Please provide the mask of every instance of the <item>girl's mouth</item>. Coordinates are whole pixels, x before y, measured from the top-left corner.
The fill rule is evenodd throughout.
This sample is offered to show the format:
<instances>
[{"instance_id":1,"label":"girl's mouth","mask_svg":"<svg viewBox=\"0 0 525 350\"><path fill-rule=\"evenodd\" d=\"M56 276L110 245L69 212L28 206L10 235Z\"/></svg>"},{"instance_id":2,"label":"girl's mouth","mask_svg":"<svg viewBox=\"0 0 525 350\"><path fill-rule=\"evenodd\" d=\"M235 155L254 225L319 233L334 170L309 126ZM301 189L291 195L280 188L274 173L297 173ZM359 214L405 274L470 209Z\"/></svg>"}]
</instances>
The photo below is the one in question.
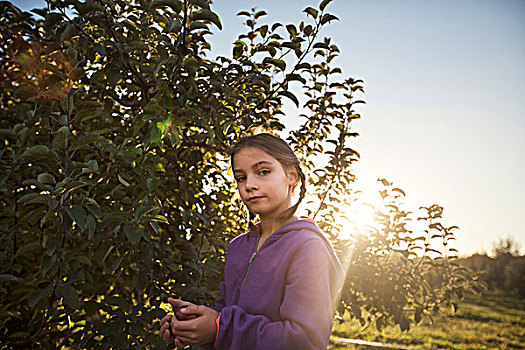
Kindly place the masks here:
<instances>
[{"instance_id":1,"label":"girl's mouth","mask_svg":"<svg viewBox=\"0 0 525 350\"><path fill-rule=\"evenodd\" d=\"M252 196L254 197L250 197L248 200L248 202L256 202L263 198L262 196Z\"/></svg>"}]
</instances>

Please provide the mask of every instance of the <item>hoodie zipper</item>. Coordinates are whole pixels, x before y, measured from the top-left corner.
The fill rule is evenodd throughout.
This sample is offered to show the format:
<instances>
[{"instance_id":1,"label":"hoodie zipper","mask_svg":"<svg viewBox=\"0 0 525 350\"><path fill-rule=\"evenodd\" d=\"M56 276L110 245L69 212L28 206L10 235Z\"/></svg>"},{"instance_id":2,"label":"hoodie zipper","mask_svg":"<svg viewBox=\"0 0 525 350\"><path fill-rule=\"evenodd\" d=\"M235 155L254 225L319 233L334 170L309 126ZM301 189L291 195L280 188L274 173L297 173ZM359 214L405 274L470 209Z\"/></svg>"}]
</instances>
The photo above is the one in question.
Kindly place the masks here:
<instances>
[{"instance_id":1,"label":"hoodie zipper","mask_svg":"<svg viewBox=\"0 0 525 350\"><path fill-rule=\"evenodd\" d=\"M254 251L253 251L248 262L248 266L244 275L240 289L238 295L237 300L235 304L238 304L239 300L247 278L249 272L253 261L257 253L257 248L259 243L260 237L260 233L257 238L257 240Z\"/></svg>"}]
</instances>

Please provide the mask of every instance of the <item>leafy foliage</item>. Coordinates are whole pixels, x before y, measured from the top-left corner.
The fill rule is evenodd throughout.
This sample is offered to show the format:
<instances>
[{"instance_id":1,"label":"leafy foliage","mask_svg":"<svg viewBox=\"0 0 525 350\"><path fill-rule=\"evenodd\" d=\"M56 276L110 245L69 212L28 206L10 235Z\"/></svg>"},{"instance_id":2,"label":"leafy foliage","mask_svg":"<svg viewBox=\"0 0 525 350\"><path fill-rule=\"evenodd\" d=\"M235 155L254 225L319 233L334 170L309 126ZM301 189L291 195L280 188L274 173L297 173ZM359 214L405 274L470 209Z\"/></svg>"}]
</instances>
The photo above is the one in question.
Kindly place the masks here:
<instances>
[{"instance_id":1,"label":"leafy foliage","mask_svg":"<svg viewBox=\"0 0 525 350\"><path fill-rule=\"evenodd\" d=\"M457 260L457 250L451 246L457 226L445 227L442 220L443 207L436 205L419 208L423 213L416 219L424 224L419 226L411 225L415 214L405 209L402 200L405 196L405 192L384 179L379 179L385 189L380 191L381 203L375 210L375 219L378 226L370 226L367 232L355 239L355 248L348 264L347 276L343 290L342 302L339 306L339 314L350 311L350 317L358 319L363 326L373 321L378 331L391 324L398 324L402 331L410 329L411 325L419 323L425 316L432 321L432 316L444 306L457 309L457 299L462 299L467 292L479 294L484 286L478 283L472 272Z\"/></svg>"},{"instance_id":2,"label":"leafy foliage","mask_svg":"<svg viewBox=\"0 0 525 350\"><path fill-rule=\"evenodd\" d=\"M159 318L166 314L164 302L168 294L201 303L212 303L217 292L228 242L244 228L244 214L227 171L228 151L233 141L259 127L272 130L283 130L280 120L284 100L290 100L305 111L302 125L289 132L289 140L306 165L313 200L308 212L344 253L350 242L336 242L341 227L336 224L340 207L352 182L351 164L360 157L348 144L356 135L349 123L360 116L354 106L362 102L353 95L363 91L362 80L340 78L341 69L333 65L339 51L329 38L319 38L322 27L338 18L326 11L329 0L305 9L306 20L297 24L260 24L266 12L253 10L238 13L245 19L246 31L233 43L232 57L210 58L211 47L206 39L213 27L222 28L220 19L206 0L85 0L47 1L47 8L33 10L33 15L21 11L9 2L2 2L0 33L0 132L2 136L0 190L0 299L0 343L16 347L39 346L43 348L70 347L88 348L164 346L157 334ZM341 313L364 301L377 308L383 302L350 278L344 290ZM389 244L356 252L354 264L380 259L394 247ZM415 283L399 291L402 305L428 293ZM383 308L384 317L397 314L395 310ZM300 95L292 84L300 84L304 90ZM401 324L405 320L394 315L394 321ZM420 266L434 265L428 258Z\"/></svg>"}]
</instances>

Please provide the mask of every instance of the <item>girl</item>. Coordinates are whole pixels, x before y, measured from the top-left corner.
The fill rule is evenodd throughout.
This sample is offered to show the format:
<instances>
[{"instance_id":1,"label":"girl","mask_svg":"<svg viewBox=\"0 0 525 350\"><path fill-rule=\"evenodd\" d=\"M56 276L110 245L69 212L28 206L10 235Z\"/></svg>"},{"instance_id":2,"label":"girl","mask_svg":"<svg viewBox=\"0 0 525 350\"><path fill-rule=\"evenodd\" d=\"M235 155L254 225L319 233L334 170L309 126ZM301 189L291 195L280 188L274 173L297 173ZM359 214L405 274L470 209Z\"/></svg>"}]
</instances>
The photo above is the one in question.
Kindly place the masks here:
<instances>
[{"instance_id":1,"label":"girl","mask_svg":"<svg viewBox=\"0 0 525 350\"><path fill-rule=\"evenodd\" d=\"M161 320L160 334L167 343L174 343L178 347L185 345L204 345L218 349L326 349L331 331L334 307L344 278L341 266L330 244L311 220L300 220L294 215L305 194L305 176L300 168L298 159L284 140L270 134L259 134L243 138L232 149L231 162L240 197L249 211L250 231L231 241L226 255L225 280L220 286L222 297L217 299L214 307L208 307L170 298L169 302L176 308L176 315L168 315ZM300 182L300 199L293 207L291 203L293 190ZM256 215L259 219L257 226L252 221Z\"/></svg>"}]
</instances>

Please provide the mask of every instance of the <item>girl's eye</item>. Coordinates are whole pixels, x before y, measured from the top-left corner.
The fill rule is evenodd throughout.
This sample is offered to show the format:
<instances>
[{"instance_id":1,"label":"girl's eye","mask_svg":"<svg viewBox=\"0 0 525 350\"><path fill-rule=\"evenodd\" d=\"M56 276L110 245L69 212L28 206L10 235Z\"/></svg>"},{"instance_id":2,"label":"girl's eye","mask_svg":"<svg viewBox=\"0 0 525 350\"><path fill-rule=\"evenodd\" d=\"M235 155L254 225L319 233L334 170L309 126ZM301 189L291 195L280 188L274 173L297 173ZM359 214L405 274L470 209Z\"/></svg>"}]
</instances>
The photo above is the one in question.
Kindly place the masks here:
<instances>
[{"instance_id":1,"label":"girl's eye","mask_svg":"<svg viewBox=\"0 0 525 350\"><path fill-rule=\"evenodd\" d=\"M240 176L236 178L236 180L238 183L244 181L245 179L245 177L244 176Z\"/></svg>"},{"instance_id":2,"label":"girl's eye","mask_svg":"<svg viewBox=\"0 0 525 350\"><path fill-rule=\"evenodd\" d=\"M266 175L270 173L270 170L264 169L263 169L259 171L259 175L263 175L262 176Z\"/></svg>"}]
</instances>

